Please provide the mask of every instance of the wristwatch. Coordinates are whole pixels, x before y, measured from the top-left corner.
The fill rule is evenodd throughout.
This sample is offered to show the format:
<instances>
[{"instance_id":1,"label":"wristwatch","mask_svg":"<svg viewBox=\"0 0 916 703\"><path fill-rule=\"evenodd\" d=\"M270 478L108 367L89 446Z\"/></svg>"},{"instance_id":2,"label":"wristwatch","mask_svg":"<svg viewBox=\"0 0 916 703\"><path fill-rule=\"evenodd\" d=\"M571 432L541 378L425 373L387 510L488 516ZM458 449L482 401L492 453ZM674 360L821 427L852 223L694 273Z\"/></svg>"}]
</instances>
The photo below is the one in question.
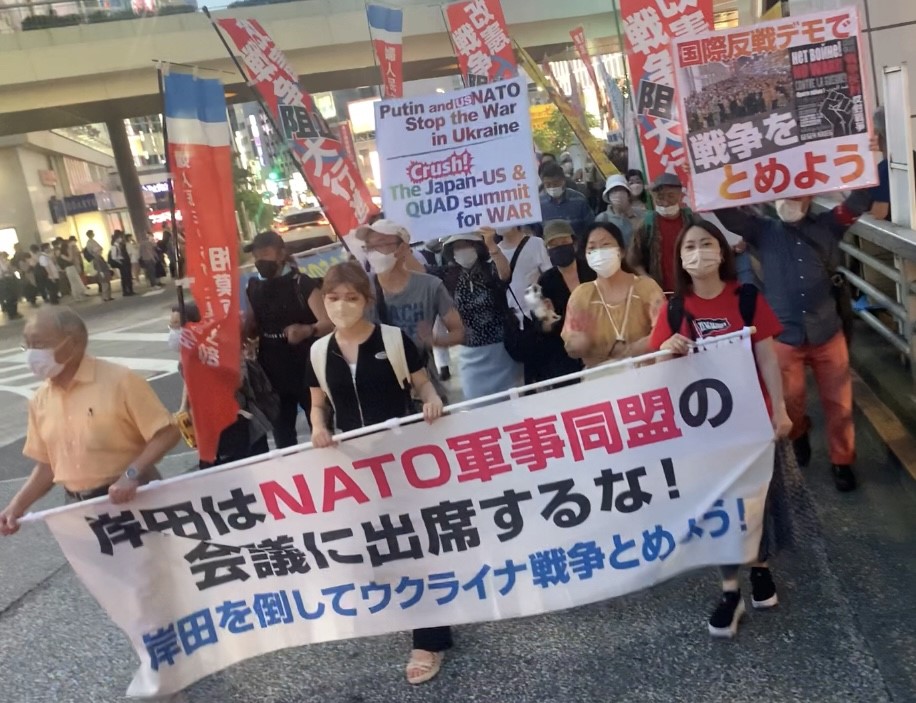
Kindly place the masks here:
<instances>
[{"instance_id":1,"label":"wristwatch","mask_svg":"<svg viewBox=\"0 0 916 703\"><path fill-rule=\"evenodd\" d=\"M124 476L129 480L137 482L140 480L140 473L136 466L131 465L125 470Z\"/></svg>"}]
</instances>

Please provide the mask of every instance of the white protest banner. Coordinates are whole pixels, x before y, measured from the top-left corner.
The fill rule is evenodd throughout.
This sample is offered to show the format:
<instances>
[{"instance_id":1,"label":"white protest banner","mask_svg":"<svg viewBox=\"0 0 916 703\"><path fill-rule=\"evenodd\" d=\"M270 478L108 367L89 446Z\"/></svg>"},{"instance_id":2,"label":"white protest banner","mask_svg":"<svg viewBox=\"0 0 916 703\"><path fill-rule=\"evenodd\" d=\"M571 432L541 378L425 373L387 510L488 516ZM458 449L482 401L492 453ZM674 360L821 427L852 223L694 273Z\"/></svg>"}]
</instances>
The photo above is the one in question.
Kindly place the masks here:
<instances>
[{"instance_id":1,"label":"white protest banner","mask_svg":"<svg viewBox=\"0 0 916 703\"><path fill-rule=\"evenodd\" d=\"M130 687L129 695L169 694L243 659L288 647L410 629L534 615L593 602L640 590L700 566L746 563L756 558L775 446L746 332L691 355L447 416L431 425L413 424L348 439L334 448L297 450L281 457L179 477L142 491L131 505L113 506L104 499L41 513L80 579L129 638L142 663Z\"/></svg>"},{"instance_id":2,"label":"white protest banner","mask_svg":"<svg viewBox=\"0 0 916 703\"><path fill-rule=\"evenodd\" d=\"M688 153L692 187L690 193L695 210L701 211L861 187L877 184L876 166L869 150L870 121L860 61L862 57L858 16L854 6L829 12L800 16L715 32L700 38L674 38L672 47L682 119L686 122Z\"/></svg>"},{"instance_id":3,"label":"white protest banner","mask_svg":"<svg viewBox=\"0 0 916 703\"><path fill-rule=\"evenodd\" d=\"M502 227L541 221L537 169L534 157L526 79L517 78L451 92L412 99L387 100L376 102L376 134L380 159L381 190L385 216L407 227L416 242L463 232L476 231L482 226Z\"/></svg>"}]
</instances>

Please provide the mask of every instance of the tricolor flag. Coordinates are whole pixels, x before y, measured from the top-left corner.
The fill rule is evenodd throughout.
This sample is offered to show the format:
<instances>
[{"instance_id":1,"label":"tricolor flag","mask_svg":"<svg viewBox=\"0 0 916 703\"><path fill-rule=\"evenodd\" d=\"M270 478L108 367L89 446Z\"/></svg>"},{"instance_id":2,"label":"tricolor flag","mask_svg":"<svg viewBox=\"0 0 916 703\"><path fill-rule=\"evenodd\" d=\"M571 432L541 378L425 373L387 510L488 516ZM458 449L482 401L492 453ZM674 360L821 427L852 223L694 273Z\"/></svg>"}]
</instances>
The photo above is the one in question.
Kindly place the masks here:
<instances>
[{"instance_id":1,"label":"tricolor flag","mask_svg":"<svg viewBox=\"0 0 916 703\"><path fill-rule=\"evenodd\" d=\"M201 312L202 322L186 325L182 332L181 357L184 380L187 387L200 459L214 462L221 432L236 420L238 409L236 392L240 385L241 339L238 281L238 236L235 216L230 144L230 132L222 83L215 79L200 79L190 74L169 73L164 76L165 115L168 139L167 148L177 207L181 211L185 238L185 254L192 295Z\"/></svg>"},{"instance_id":2,"label":"tricolor flag","mask_svg":"<svg viewBox=\"0 0 916 703\"><path fill-rule=\"evenodd\" d=\"M384 98L398 98L403 96L402 39L403 13L401 9L373 3L366 6L369 29L382 78Z\"/></svg>"}]
</instances>

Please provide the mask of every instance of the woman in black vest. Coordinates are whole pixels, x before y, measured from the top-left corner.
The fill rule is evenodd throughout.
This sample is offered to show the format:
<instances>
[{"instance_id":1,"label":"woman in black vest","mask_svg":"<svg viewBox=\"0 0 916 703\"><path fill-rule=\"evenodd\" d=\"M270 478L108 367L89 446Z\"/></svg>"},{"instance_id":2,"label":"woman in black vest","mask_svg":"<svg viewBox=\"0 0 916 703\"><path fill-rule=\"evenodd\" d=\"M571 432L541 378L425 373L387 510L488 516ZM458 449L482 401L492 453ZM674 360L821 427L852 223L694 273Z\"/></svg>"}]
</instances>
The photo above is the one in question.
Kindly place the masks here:
<instances>
[{"instance_id":1,"label":"woman in black vest","mask_svg":"<svg viewBox=\"0 0 916 703\"><path fill-rule=\"evenodd\" d=\"M248 281L247 292L249 308L246 318L246 337L258 341L258 359L280 399L280 412L272 430L278 449L297 444L296 421L299 406L304 410L308 419L310 411L310 396L305 381L312 341L332 330L317 283L309 277L299 272L286 252L283 240L276 232L268 231L258 234L246 250L253 253L258 275Z\"/></svg>"}]
</instances>

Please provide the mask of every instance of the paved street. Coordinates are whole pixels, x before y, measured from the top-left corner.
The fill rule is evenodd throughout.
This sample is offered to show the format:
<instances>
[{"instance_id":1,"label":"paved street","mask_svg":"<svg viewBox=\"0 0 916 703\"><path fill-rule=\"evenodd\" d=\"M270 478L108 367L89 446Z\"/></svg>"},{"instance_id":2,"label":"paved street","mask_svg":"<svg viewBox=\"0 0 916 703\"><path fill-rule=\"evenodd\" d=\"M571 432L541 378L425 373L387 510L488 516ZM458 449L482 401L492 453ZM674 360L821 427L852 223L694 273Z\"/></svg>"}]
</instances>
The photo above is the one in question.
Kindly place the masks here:
<instances>
[{"instance_id":1,"label":"paved street","mask_svg":"<svg viewBox=\"0 0 916 703\"><path fill-rule=\"evenodd\" d=\"M457 628L456 645L437 680L415 689L404 683L402 669L410 644L406 634L318 645L267 655L205 679L186 691L190 703L404 703L442 701L490 703L736 701L871 703L916 701L916 484L894 461L864 419L858 418L860 491L839 495L832 486L819 437L811 467L805 470L808 498L797 506L798 548L781 554L772 564L780 591L780 606L773 612L751 613L735 642L710 641L704 621L717 596L717 575L709 569L625 598L547 616ZM120 702L137 662L126 641L80 585L44 526L31 526L0 544L0 696L11 703L112 703ZM146 375L169 407L176 407L181 384L166 345L166 320L174 295L166 293L107 304L88 303L82 309L90 325L92 353L124 363ZM0 502L5 505L31 467L20 455L29 393L34 387L18 351L22 322L0 327L0 455ZM194 462L180 446L166 462L166 473L180 472ZM55 491L42 505L58 504L62 497Z\"/></svg>"}]
</instances>

